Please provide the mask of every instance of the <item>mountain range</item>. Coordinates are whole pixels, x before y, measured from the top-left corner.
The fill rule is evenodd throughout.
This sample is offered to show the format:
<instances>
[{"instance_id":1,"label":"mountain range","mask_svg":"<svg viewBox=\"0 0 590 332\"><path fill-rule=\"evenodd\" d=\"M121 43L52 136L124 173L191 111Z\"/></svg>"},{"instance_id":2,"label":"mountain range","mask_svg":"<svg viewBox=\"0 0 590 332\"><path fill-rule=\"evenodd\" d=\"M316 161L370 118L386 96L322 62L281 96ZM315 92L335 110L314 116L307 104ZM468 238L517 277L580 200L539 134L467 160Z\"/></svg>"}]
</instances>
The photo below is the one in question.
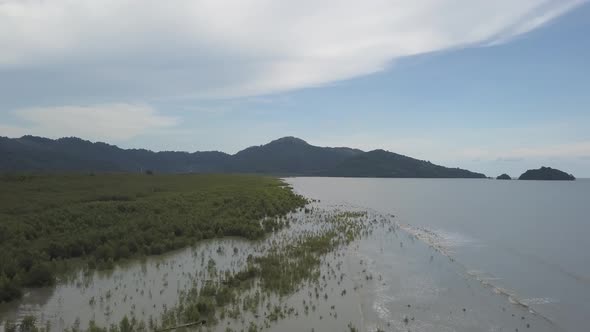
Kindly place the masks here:
<instances>
[{"instance_id":1,"label":"mountain range","mask_svg":"<svg viewBox=\"0 0 590 332\"><path fill-rule=\"evenodd\" d=\"M357 149L342 147L335 148L314 146L298 138L292 137L283 137L264 145L249 147L233 155L217 151L195 152L177 152L171 151L155 152L143 149L123 149L113 145L99 142L92 142L74 137L55 139L32 136L24 136L20 138L0 137L0 172L49 172L58 171L107 172L143 172L148 171L164 173L252 173L277 175L361 177L430 178L484 178L485 175L458 168L449 168L433 164L429 162L382 150L364 151Z\"/></svg>"}]
</instances>

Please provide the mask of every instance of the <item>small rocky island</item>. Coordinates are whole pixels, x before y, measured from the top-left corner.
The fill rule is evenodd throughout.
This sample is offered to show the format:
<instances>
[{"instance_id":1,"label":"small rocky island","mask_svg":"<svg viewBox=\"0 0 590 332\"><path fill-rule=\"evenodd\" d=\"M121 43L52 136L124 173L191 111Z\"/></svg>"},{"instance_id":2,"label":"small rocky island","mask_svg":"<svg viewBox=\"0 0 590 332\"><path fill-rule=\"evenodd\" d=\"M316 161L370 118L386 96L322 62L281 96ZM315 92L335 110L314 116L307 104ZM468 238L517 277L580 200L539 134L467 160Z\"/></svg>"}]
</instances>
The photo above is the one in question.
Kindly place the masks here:
<instances>
[{"instance_id":1,"label":"small rocky island","mask_svg":"<svg viewBox=\"0 0 590 332\"><path fill-rule=\"evenodd\" d=\"M572 175L557 169L554 169L550 167L541 167L540 169L536 169L528 170L519 177L519 180L565 180L572 181L576 178Z\"/></svg>"},{"instance_id":2,"label":"small rocky island","mask_svg":"<svg viewBox=\"0 0 590 332\"><path fill-rule=\"evenodd\" d=\"M495 179L500 180L511 180L511 177L505 173L500 175Z\"/></svg>"}]
</instances>

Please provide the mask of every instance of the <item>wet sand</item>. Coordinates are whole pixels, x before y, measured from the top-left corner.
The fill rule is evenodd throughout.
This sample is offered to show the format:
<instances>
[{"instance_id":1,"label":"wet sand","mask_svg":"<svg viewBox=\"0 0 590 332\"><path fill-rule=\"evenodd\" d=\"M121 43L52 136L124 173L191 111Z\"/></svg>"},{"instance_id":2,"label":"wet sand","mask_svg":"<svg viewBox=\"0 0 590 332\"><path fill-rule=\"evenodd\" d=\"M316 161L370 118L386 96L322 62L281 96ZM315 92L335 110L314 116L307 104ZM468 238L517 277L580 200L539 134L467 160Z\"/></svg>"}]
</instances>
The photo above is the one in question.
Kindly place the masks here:
<instances>
[{"instance_id":1,"label":"wet sand","mask_svg":"<svg viewBox=\"0 0 590 332\"><path fill-rule=\"evenodd\" d=\"M430 245L407 231L398 227L395 233L374 232L370 239L364 239L360 241L352 254L359 262L361 273L357 273L357 278L361 283L364 276L371 276L372 284L360 289L366 331L375 331L379 328L386 331L528 331L558 331L559 329L550 321L520 304L511 302L509 297L492 287L482 279L476 278L455 261L449 251Z\"/></svg>"}]
</instances>

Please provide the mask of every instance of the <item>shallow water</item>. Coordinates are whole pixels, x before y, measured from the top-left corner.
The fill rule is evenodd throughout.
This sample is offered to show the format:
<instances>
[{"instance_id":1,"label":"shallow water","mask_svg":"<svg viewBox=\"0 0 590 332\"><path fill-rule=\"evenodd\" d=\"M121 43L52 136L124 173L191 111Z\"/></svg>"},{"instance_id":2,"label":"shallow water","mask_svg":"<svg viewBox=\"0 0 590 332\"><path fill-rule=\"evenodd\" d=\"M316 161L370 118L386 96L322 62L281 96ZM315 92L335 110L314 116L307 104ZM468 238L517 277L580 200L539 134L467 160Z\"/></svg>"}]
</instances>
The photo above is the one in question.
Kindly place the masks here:
<instances>
[{"instance_id":1,"label":"shallow water","mask_svg":"<svg viewBox=\"0 0 590 332\"><path fill-rule=\"evenodd\" d=\"M400 255L399 241L382 247L364 247L359 251L374 264L375 272L396 281L397 287L379 289L373 304L367 305L366 315L380 317L389 312L389 318L399 321L400 309L389 300L407 297L407 301L418 301L428 295L433 302L429 306L431 313L414 330L437 330L428 326L445 326L449 330L471 330L464 324L457 326L441 325L444 318L444 303L453 304L458 308L466 298L456 291L462 287L482 294L471 298L468 305L482 307L481 314L473 323L490 321L489 328L480 330L498 330L491 321L501 322L504 327L512 318L511 313L505 321L500 307L509 304L537 313L535 323L541 323L550 330L581 331L587 329L586 316L590 309L590 191L590 180L579 180L572 182L511 181L452 179L360 179L338 178L291 178L287 180L299 193L326 203L341 204L371 209L386 214L394 214L403 231L413 235L416 241L430 245L442 254L452 257L453 263L437 269L435 264L430 264L430 255L422 249L410 250L407 240L403 241L406 254ZM484 310L486 306L495 310Z\"/></svg>"},{"instance_id":2,"label":"shallow water","mask_svg":"<svg viewBox=\"0 0 590 332\"><path fill-rule=\"evenodd\" d=\"M52 331L59 331L76 326L86 328L91 320L102 326L117 324L124 316L136 318L150 326L149 322L162 323L163 313L176 310L182 296L192 289L198 289L208 281L221 280L224 271L238 272L245 267L249 255L258 256L266 253L277 245L284 247L300 236L331 228L323 221L336 210L313 208L292 213L282 220L289 220L289 226L260 241L252 241L236 238L227 238L202 241L192 247L158 256L118 264L112 271L79 271L58 282L55 287L29 290L21 300L0 305L0 331L4 331L2 321L17 321L26 315L34 315L41 326L49 325ZM217 317L219 324L207 327L207 330L224 331L227 326L239 331L254 323L279 331L288 330L299 331L303 325L308 329L332 329L337 326L339 330L344 330L349 323L361 326L361 311L350 280L337 280L334 270L337 264L343 264L338 270L350 270L345 261L346 246L323 257L320 269L323 279L299 285L299 291L285 297L269 294L262 294L263 299L253 313L242 301L261 289L257 282L253 288L238 295L238 300L229 306L241 313L237 319ZM268 324L269 309L277 305L294 311L283 319ZM348 296L341 295L341 291L348 288Z\"/></svg>"},{"instance_id":3,"label":"shallow water","mask_svg":"<svg viewBox=\"0 0 590 332\"><path fill-rule=\"evenodd\" d=\"M242 239L227 238L204 241L193 247L141 260L120 264L112 271L94 271L89 273L82 271L70 277L68 282L59 282L56 287L29 290L20 301L0 305L0 316L5 320L17 320L24 315L33 314L43 323L49 321L52 330L60 331L73 326L79 321L81 327L86 327L91 319L101 326L108 326L112 323L117 323L126 315L148 320L149 318L158 319L165 308L175 305L178 300L179 292L188 288L195 282L201 282L209 278L207 264L209 259L215 260L217 270L234 269L242 265L249 253L253 252L256 244ZM234 255L233 248L238 248L238 253ZM225 248L223 252L217 251L219 247Z\"/></svg>"},{"instance_id":4,"label":"shallow water","mask_svg":"<svg viewBox=\"0 0 590 332\"><path fill-rule=\"evenodd\" d=\"M248 254L264 254L272 241L287 241L298 234L315 230L325 211L344 210L368 211L365 223L373 221L372 232L324 257L319 281L302 284L294 294L281 298L267 295L264 303L250 311L244 309L239 319L221 319L218 325L207 330L224 331L227 326L239 331L254 323L271 331L344 331L350 325L366 331L547 331L585 331L584 314L590 311L588 285L588 225L583 218L590 211L587 203L590 181L568 183L506 182L482 180L345 179L323 178L292 178L287 180L299 192L310 198L321 199L309 214L302 211L290 215L291 226L274 234L264 241L249 241L232 238L209 240L179 251L118 265L113 271L79 271L53 288L30 290L21 301L0 305L0 320L14 319L33 313L42 323L49 321L54 332L79 323L83 328L93 319L102 326L117 322L125 315L145 321L160 319L163 312L177 305L182 292L218 276L208 268L209 259L215 261L215 271L238 270L243 267ZM288 316L268 324L269 307L282 306ZM241 296L253 295L259 288L255 287Z\"/></svg>"}]
</instances>

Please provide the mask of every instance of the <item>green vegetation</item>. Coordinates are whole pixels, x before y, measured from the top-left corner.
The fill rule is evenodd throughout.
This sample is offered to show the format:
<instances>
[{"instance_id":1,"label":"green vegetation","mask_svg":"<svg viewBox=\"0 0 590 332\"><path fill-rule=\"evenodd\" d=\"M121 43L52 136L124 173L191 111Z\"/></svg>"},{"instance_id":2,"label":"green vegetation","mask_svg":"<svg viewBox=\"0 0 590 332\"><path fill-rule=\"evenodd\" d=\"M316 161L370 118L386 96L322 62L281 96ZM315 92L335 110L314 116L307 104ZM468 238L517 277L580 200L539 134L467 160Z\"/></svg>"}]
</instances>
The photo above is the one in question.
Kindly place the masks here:
<instances>
[{"instance_id":1,"label":"green vegetation","mask_svg":"<svg viewBox=\"0 0 590 332\"><path fill-rule=\"evenodd\" d=\"M250 256L246 267L235 273L226 270L224 278L203 283L200 287L194 287L180 295L179 304L162 315L162 329L187 323L203 321L208 325L215 325L228 312L230 317L237 319L241 311L256 314L264 299L270 299L273 295L286 296L293 294L303 283L315 284L315 299L319 298L321 258L340 247L348 244L366 231L368 225L361 220L367 216L365 212L341 212L326 217L315 231L277 242L264 254L257 257ZM271 323L294 313L296 308L277 305L267 301L266 305L264 326L269 327ZM251 321L249 330L256 330L256 325ZM304 304L306 313L309 308ZM227 305L232 307L226 310Z\"/></svg>"},{"instance_id":2,"label":"green vegetation","mask_svg":"<svg viewBox=\"0 0 590 332\"><path fill-rule=\"evenodd\" d=\"M540 167L542 168L528 170L519 177L519 180L563 180L572 181L576 178L571 174L569 174L560 170L549 167Z\"/></svg>"},{"instance_id":3,"label":"green vegetation","mask_svg":"<svg viewBox=\"0 0 590 332\"><path fill-rule=\"evenodd\" d=\"M261 279L263 289L283 295L291 294L301 283L309 279L319 279L318 271L321 262L320 257L342 245L347 244L359 235L363 224L355 220L365 215L347 212L337 214L324 221L333 225L330 229L310 235L305 235L301 237L294 243L281 250L273 249L267 255L254 259L258 267L258 275Z\"/></svg>"},{"instance_id":4,"label":"green vegetation","mask_svg":"<svg viewBox=\"0 0 590 332\"><path fill-rule=\"evenodd\" d=\"M67 332L79 332L83 331L92 332L132 332L147 331L145 324L137 322L135 318L129 319L125 317L117 324L113 324L108 328L99 327L94 321L90 321L87 329L83 330L79 326L75 326L67 330ZM52 332L51 327L48 325L44 327L38 327L36 318L32 315L28 315L23 318L19 324L8 322L5 324L4 328L6 332Z\"/></svg>"},{"instance_id":5,"label":"green vegetation","mask_svg":"<svg viewBox=\"0 0 590 332\"><path fill-rule=\"evenodd\" d=\"M110 332L129 331L210 330L216 327L230 331L260 331L269 328L280 320L311 316L338 321L337 305L340 292L356 290L357 285L345 281L344 254L351 242L372 232L375 225L391 229L387 219L370 218L367 212L345 212L338 210L326 210L310 206L279 218L273 218L273 233L257 241L243 241L240 248L236 247L236 239L219 239L191 248L194 272L190 270L186 285L177 290L178 301L173 305L161 304L161 309L147 315L142 310L137 312L134 305L123 317L115 320L98 324L94 321L86 322L81 326L79 319L65 331ZM117 284L101 291L100 303L106 305L102 309L108 317L111 306L117 306L117 300L111 301L110 293L113 289L125 292L125 284ZM168 287L166 271L162 280L160 294ZM164 270L179 264L173 260L161 265ZM342 330L351 330L352 325L338 324ZM296 293L303 302L289 300ZM45 332L50 330L35 327L31 331ZM140 287L147 284L139 278L136 284ZM266 217L261 224L270 223ZM151 290L158 292L157 287L149 290L151 299ZM11 321L4 326L15 326ZM222 257L232 258L226 262ZM89 300L94 302L94 294ZM154 309L158 301L154 300ZM48 320L46 326L51 327Z\"/></svg>"},{"instance_id":6,"label":"green vegetation","mask_svg":"<svg viewBox=\"0 0 590 332\"><path fill-rule=\"evenodd\" d=\"M485 178L484 174L473 172L458 168L449 168L434 164L428 161L420 160L406 156L382 150L375 150L359 154L347 159L332 169L321 172L320 175L325 176L360 177L406 178Z\"/></svg>"},{"instance_id":7,"label":"green vegetation","mask_svg":"<svg viewBox=\"0 0 590 332\"><path fill-rule=\"evenodd\" d=\"M189 245L198 240L224 236L238 236L250 239L258 239L282 226L280 219L274 218L304 205L306 201L302 196L296 195L277 178L234 175L160 175L122 174L90 175L5 175L0 177L0 302L19 298L22 287L48 286L54 282L57 270L75 258L84 262L90 267L110 267L118 260L145 255L159 254Z\"/></svg>"},{"instance_id":8,"label":"green vegetation","mask_svg":"<svg viewBox=\"0 0 590 332\"><path fill-rule=\"evenodd\" d=\"M103 143L94 143L73 137L63 138L55 140L31 136L24 136L20 138L8 138L0 137L0 155L5 156L0 162L0 171L86 171L109 172L137 172L148 169L157 173L184 173L188 172L201 173L248 173L315 176L430 178L485 178L485 175L457 168L449 168L433 164L429 162L382 150L364 151L345 147L335 148L313 146L302 140L294 137L284 137L260 146L252 146L232 155L215 151L190 153L186 152L154 152L146 150L127 150Z\"/></svg>"}]
</instances>

